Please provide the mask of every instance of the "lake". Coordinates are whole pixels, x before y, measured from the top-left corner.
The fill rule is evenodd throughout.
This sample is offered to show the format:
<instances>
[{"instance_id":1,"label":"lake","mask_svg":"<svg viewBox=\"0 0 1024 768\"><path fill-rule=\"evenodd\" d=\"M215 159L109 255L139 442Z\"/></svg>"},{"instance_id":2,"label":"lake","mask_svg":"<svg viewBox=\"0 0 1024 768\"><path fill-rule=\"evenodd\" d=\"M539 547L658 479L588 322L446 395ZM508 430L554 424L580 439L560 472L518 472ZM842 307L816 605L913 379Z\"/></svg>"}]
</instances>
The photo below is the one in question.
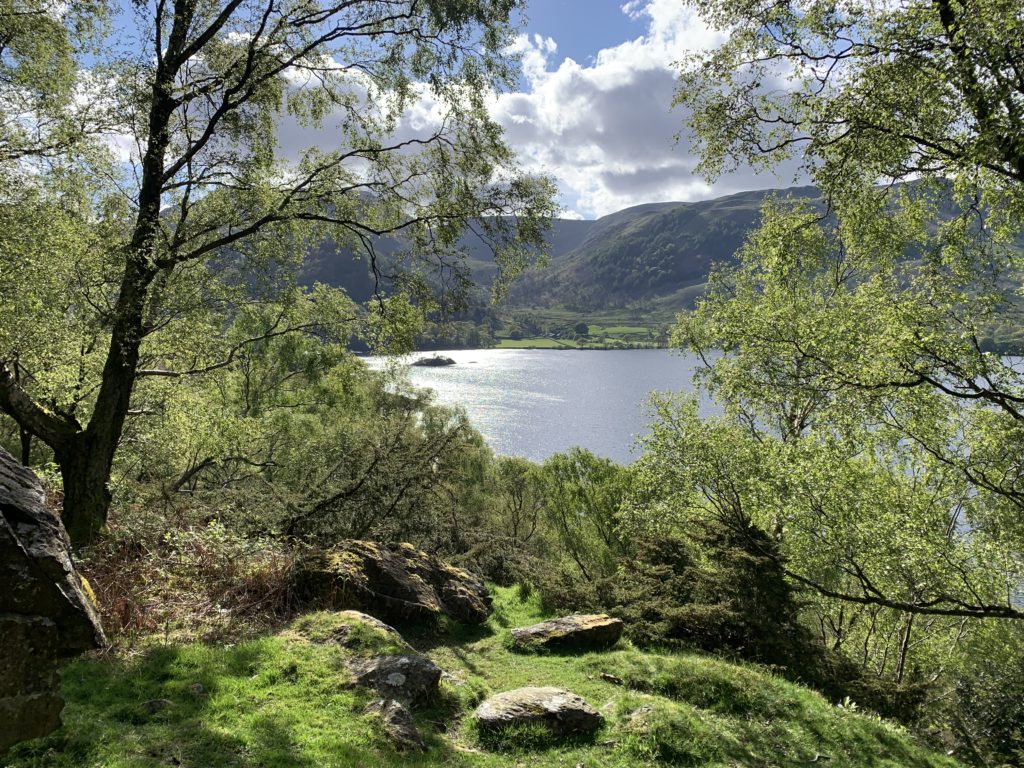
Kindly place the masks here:
<instances>
[{"instance_id":1,"label":"lake","mask_svg":"<svg viewBox=\"0 0 1024 768\"><path fill-rule=\"evenodd\" d=\"M654 391L692 391L692 376L699 363L698 357L662 349L601 351L504 349L447 351L440 353L455 360L457 365L442 367L408 367L412 384L434 390L438 403L463 407L497 454L523 456L537 462L576 445L625 464L638 457L635 446L637 436L646 432L648 394ZM407 358L411 361L435 353L418 353ZM368 359L374 367L385 364L380 358Z\"/></svg>"}]
</instances>

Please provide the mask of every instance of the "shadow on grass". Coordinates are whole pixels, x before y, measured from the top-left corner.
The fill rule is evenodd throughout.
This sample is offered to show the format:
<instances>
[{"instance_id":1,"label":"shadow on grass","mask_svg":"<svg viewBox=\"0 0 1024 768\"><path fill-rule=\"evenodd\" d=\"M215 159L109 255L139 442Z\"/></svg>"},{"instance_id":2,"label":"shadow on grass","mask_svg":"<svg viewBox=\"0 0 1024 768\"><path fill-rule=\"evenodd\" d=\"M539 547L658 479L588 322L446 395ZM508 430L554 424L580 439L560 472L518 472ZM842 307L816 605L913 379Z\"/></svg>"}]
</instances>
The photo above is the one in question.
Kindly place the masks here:
<instances>
[{"instance_id":1,"label":"shadow on grass","mask_svg":"<svg viewBox=\"0 0 1024 768\"><path fill-rule=\"evenodd\" d=\"M215 658L188 657L179 646L160 646L131 659L81 660L70 665L62 674L62 687L66 702L64 727L49 737L17 746L7 756L13 765L36 762L44 757L47 765L105 764L113 761L144 765L200 764L213 767L243 764L242 755L255 762L303 767L314 764L297 753L286 713L260 714L248 721L245 740L233 734L208 710L223 688L230 687L230 681L252 677L261 666L261 646L248 644L231 648L221 648Z\"/></svg>"},{"instance_id":2,"label":"shadow on grass","mask_svg":"<svg viewBox=\"0 0 1024 768\"><path fill-rule=\"evenodd\" d=\"M569 749L591 746L596 743L600 730L590 734L556 734L548 727L541 723L518 724L496 729L482 729L474 723L469 726L470 736L479 746L487 751L515 755L546 751L555 748Z\"/></svg>"},{"instance_id":3,"label":"shadow on grass","mask_svg":"<svg viewBox=\"0 0 1024 768\"><path fill-rule=\"evenodd\" d=\"M160 646L131 659L84 659L73 663L63 671L62 689L66 700L65 726L47 738L17 745L5 757L4 765L18 768L43 765L58 768L87 765L150 766L187 765L208 768L260 765L282 768L308 768L324 764L326 758L334 765L388 765L395 760L370 719L362 717L363 693L340 686L335 661L315 649L297 649L280 642L265 640L234 646Z\"/></svg>"},{"instance_id":4,"label":"shadow on grass","mask_svg":"<svg viewBox=\"0 0 1024 768\"><path fill-rule=\"evenodd\" d=\"M548 644L534 643L516 644L510 640L507 645L507 650L518 655L531 656L580 657L590 654L609 653L618 650L622 650L626 647L618 642L610 644L600 645L595 644L589 645L572 644L572 642Z\"/></svg>"},{"instance_id":5,"label":"shadow on grass","mask_svg":"<svg viewBox=\"0 0 1024 768\"><path fill-rule=\"evenodd\" d=\"M406 626L395 625L406 640L418 651L426 653L440 646L446 646L465 645L474 643L494 635L493 629L487 624L471 625L444 618L432 623L422 623Z\"/></svg>"}]
</instances>

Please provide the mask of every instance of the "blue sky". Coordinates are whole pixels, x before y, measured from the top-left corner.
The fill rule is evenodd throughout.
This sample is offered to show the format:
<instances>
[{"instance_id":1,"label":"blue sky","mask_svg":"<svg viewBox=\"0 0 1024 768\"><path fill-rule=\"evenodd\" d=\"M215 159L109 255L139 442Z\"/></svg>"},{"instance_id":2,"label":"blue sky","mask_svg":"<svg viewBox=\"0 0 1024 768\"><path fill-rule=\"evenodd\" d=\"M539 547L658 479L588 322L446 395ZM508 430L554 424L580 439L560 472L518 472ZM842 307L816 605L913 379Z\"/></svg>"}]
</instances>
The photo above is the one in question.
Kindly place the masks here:
<instances>
[{"instance_id":1,"label":"blue sky","mask_svg":"<svg viewBox=\"0 0 1024 768\"><path fill-rule=\"evenodd\" d=\"M613 46L645 33L645 26L640 19L632 19L622 10L623 0L531 0L526 16L525 28L527 33L550 37L557 41L560 56L571 58L582 64L590 64L600 49Z\"/></svg>"}]
</instances>

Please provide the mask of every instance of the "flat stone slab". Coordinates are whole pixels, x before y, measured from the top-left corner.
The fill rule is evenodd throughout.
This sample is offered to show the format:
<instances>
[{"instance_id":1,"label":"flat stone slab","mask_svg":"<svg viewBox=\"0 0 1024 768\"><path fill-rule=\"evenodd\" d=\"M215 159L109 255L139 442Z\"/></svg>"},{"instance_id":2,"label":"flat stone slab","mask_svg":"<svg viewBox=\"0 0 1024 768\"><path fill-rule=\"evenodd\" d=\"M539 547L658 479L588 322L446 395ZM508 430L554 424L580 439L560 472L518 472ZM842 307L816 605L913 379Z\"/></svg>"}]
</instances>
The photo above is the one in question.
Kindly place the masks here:
<instances>
[{"instance_id":1,"label":"flat stone slab","mask_svg":"<svg viewBox=\"0 0 1024 768\"><path fill-rule=\"evenodd\" d=\"M623 633L623 622L606 614L576 614L546 621L532 626L511 629L515 647L520 649L543 648L566 650L581 650L607 648L615 644Z\"/></svg>"},{"instance_id":2,"label":"flat stone slab","mask_svg":"<svg viewBox=\"0 0 1024 768\"><path fill-rule=\"evenodd\" d=\"M474 714L479 727L485 731L499 731L514 725L543 725L556 735L560 736L593 734L602 724L603 717L581 697L565 689L554 687L525 687L504 692L489 698L479 705Z\"/></svg>"}]
</instances>

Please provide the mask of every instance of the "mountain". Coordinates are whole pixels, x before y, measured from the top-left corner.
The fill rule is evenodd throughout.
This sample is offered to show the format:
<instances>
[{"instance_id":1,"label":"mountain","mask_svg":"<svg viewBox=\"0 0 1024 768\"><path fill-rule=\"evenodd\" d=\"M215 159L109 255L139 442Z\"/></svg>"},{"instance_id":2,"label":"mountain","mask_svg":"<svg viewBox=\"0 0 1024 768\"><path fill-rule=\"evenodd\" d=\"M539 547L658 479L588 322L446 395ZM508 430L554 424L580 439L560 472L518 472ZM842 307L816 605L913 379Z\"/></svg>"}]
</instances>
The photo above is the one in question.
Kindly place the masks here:
<instances>
[{"instance_id":1,"label":"mountain","mask_svg":"<svg viewBox=\"0 0 1024 768\"><path fill-rule=\"evenodd\" d=\"M704 283L713 263L730 259L747 234L758 223L760 207L771 191L754 191L696 203L665 202L636 206L593 220L555 219L549 235L550 262L547 268L531 271L514 284L509 300L511 306L570 306L585 311L652 301L668 305L690 304ZM305 282L319 281L343 287L357 300L366 300L375 286L367 262L326 244L309 256L304 273ZM495 265L484 244L470 236L462 241L474 282L486 286L494 279ZM398 243L389 241L376 244L383 264L388 265L398 252ZM782 192L793 197L816 199L820 196L815 188L801 187Z\"/></svg>"},{"instance_id":2,"label":"mountain","mask_svg":"<svg viewBox=\"0 0 1024 768\"><path fill-rule=\"evenodd\" d=\"M375 281L366 256L328 241L311 251L306 260L302 274L302 283L309 284L320 282L344 288L353 299L362 302L370 298L375 290ZM597 221L568 219L555 219L548 235L548 245L552 262L559 260L583 242ZM492 255L485 243L473 235L465 235L458 244L465 251L466 263L475 284L486 287L491 285L496 275L496 266ZM394 239L381 239L373 241L380 268L385 274L395 271L401 259L402 244ZM384 276L379 287L386 294L391 286L390 278Z\"/></svg>"},{"instance_id":3,"label":"mountain","mask_svg":"<svg viewBox=\"0 0 1024 768\"><path fill-rule=\"evenodd\" d=\"M520 306L550 306L559 304L583 311L640 304L671 305L675 310L690 305L701 291L713 264L730 260L747 235L759 222L761 206L765 198L775 192L755 190L713 200L690 203L655 203L628 208L593 221L578 242L562 253L555 253L547 270L524 277L513 289L509 303ZM797 198L819 199L819 191L810 187L788 189L784 194Z\"/></svg>"},{"instance_id":4,"label":"mountain","mask_svg":"<svg viewBox=\"0 0 1024 768\"><path fill-rule=\"evenodd\" d=\"M516 313L543 316L549 326L601 319L605 325L618 325L614 315L648 327L664 326L681 309L691 308L705 289L708 274L716 263L729 263L749 232L759 224L761 207L768 196L809 200L814 205L822 203L819 191L811 186L786 189L744 192L716 199L689 203L667 202L634 206L594 220L555 219L549 237L550 262L546 268L530 270L512 285L506 307ZM328 245L310 256L304 278L341 286L360 302L371 295L374 284L365 261L356 260ZM1001 350L1024 349L1024 301L1015 293L1019 283L1005 282L1009 304L987 333L989 347ZM468 237L463 240L467 265L476 284L487 287L495 276L493 257L481 241ZM381 263L387 265L397 259L398 243L380 242ZM475 319L487 302L482 290L477 297ZM939 212L943 219L957 215L952 203ZM1024 252L1024 235L1015 244Z\"/></svg>"}]
</instances>

